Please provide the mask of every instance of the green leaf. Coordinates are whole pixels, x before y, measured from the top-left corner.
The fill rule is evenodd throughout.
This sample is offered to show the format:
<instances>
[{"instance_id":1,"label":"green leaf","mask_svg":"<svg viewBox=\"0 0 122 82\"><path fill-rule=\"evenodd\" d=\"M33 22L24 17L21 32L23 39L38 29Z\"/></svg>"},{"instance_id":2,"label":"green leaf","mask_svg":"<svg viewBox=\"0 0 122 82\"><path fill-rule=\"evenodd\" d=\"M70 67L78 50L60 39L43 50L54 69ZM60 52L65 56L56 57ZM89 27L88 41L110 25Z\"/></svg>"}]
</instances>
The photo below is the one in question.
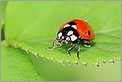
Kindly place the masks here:
<instances>
[{"instance_id":1,"label":"green leaf","mask_svg":"<svg viewBox=\"0 0 122 82\"><path fill-rule=\"evenodd\" d=\"M33 54L35 53L39 55L39 57L43 57L43 56L48 60L53 59L57 62L61 62L61 61L73 63L77 63L78 62L82 64L86 64L89 63L94 64L98 66L99 62L107 62L109 61L114 62L114 60L119 60L120 58L120 7L120 2L114 2L116 3L110 2L38 2L23 2L18 2L20 3L15 2L11 2L8 4L7 11L7 19L9 19L5 21L7 22L5 33L6 31L6 37L9 43L8 44L16 47L20 47L21 44L24 51L30 50L28 51ZM89 24L91 25L94 30L95 34L95 36L94 45L90 48L81 47L80 58L80 60L77 59L75 55L77 48L73 51L71 52L72 56L67 56L66 51L69 46L64 46L60 48L58 48L52 51L48 51L46 48L52 45L53 39L55 36L56 38L56 33L61 25L62 24L67 21L74 18L78 18L87 19ZM15 19L12 18L14 17Z\"/></svg>"},{"instance_id":2,"label":"green leaf","mask_svg":"<svg viewBox=\"0 0 122 82\"><path fill-rule=\"evenodd\" d=\"M65 64L65 66L63 66L60 64L56 62L53 62L49 60L42 60L42 58L37 58L32 54L27 54L23 51L21 50L15 49L8 47L4 47L7 46L5 42L4 44L2 41L2 80L17 80L43 80L43 79L39 79L40 76L44 78L45 81L46 80L67 80L65 81L72 80L82 80L86 81L91 80L98 80L102 81L104 80L111 81L112 80L116 81L121 79L121 62L116 62L116 64L109 63L105 64L101 63L102 65L102 67L98 68L92 65L88 65L88 67L87 68L83 66L78 66L74 64L69 65ZM35 74L35 69L34 70L32 66L33 66L38 70L36 70L37 72ZM28 56L31 59L32 63L28 60ZM38 71L39 75L38 77L37 73Z\"/></svg>"},{"instance_id":3,"label":"green leaf","mask_svg":"<svg viewBox=\"0 0 122 82\"><path fill-rule=\"evenodd\" d=\"M3 81L7 80L11 81L9 80L13 81L11 80L43 80L43 78L39 76L35 69L34 69L33 65L29 59L28 60L27 54L22 51L14 49L14 48L7 47L3 45L2 46L2 66L1 64L2 68L2 79ZM4 42L1 43L5 44Z\"/></svg>"},{"instance_id":4,"label":"green leaf","mask_svg":"<svg viewBox=\"0 0 122 82\"><path fill-rule=\"evenodd\" d=\"M110 1L104 2L91 2L85 1L77 2L72 1L70 2L64 1L66 2L61 1L55 2L48 2L44 1L42 2L18 2L20 3L14 2L9 2L7 9L6 18L7 19L6 22L7 22L5 31L6 33L6 38L8 39L27 40L34 39L32 40L43 38L52 38L56 37L56 34L60 26L64 23L72 19L80 19L87 20L87 22L91 25L95 32L105 30L111 30L116 28L120 28L120 2L108 2Z\"/></svg>"},{"instance_id":5,"label":"green leaf","mask_svg":"<svg viewBox=\"0 0 122 82\"><path fill-rule=\"evenodd\" d=\"M6 42L3 44L12 48L7 48L6 50L2 49L2 57L5 54L12 53L3 58L2 62L6 62L10 60L9 58L13 59L14 63L8 62L7 64L3 64L2 67L2 79L5 80L18 80L18 79L25 80L41 80L40 76L44 78L46 80L88 80L120 80L121 77L120 70L121 72L120 63L121 62L114 64L103 64L99 62L112 62L114 63L114 61L120 59L120 3L119 1L115 2L109 2L111 1L104 2L98 1L100 2L92 2L88 1L78 2L73 1L67 2L69 1L61 2L63 1L53 2L49 2L45 1L41 2L15 2L13 1L8 3L6 15L6 26L5 28ZM94 30L96 37L93 42L95 43L92 47L88 48L81 46L80 59L79 61L75 56L77 48L75 49L71 52L71 56L67 56L66 51L69 46L64 46L60 48L58 48L52 51L47 50L46 48L52 45L53 40L56 36L56 34L60 26L64 23L72 19L77 19L75 18L80 18L84 20L86 19L90 25L91 25ZM18 74L14 75L12 71L7 72L19 59L22 64L23 64L23 60L24 61L30 62L28 60L24 54L31 59L32 62L30 65L19 65L20 69L17 67L12 67L14 68L10 70L14 70L17 68L16 73ZM98 66L102 64L102 65L103 66L98 69L95 67L89 64L88 68L80 66L74 65L74 62L76 65L78 60L79 65L82 64L87 65L87 63L89 63L94 64ZM30 72L35 72L35 70L31 67L32 63L34 67L35 66L37 72L31 77L27 76L33 74ZM25 75L28 77L25 77L23 71L18 72L21 68L21 70L25 69L24 73L28 75ZM24 56L24 58L16 57L16 55L19 56ZM58 63L64 63L65 67ZM49 60L55 60L55 63ZM18 75L23 75L22 78ZM27 54L23 53L24 50ZM43 61L44 58L47 61ZM38 71L39 75L38 77L37 73ZM18 78L16 79L16 76L19 76ZM67 64L71 64L72 65L67 65ZM15 49L11 49L13 48L17 48ZM15 57L15 61L13 58ZM29 72L29 74L26 73L27 72ZM13 54L16 53L18 54ZM23 59L26 58L25 60Z\"/></svg>"},{"instance_id":6,"label":"green leaf","mask_svg":"<svg viewBox=\"0 0 122 82\"><path fill-rule=\"evenodd\" d=\"M120 37L112 36L102 33L100 33L95 37L99 37L94 41L95 45L90 48L81 47L80 58L80 60L77 59L75 55L75 54L77 50L75 49L71 54L73 55L69 56L66 53L66 52L69 46L64 46L56 49L52 51L46 49L50 46L51 41L53 41L53 39L44 39L36 40L22 41L12 40L8 41L10 43L7 43L13 47L18 48L22 47L21 48L22 50L27 51L36 56L37 54L39 57L43 57L49 60L54 59L54 61L61 62L63 61L67 63L69 62L73 63L80 62L82 64L90 63L93 64L97 64L99 62L107 62L111 61L111 62L115 60L119 60L120 58ZM108 39L107 40L107 41L104 40ZM111 31L110 33L112 33ZM119 30L118 31L119 33ZM107 37L104 37L105 36Z\"/></svg>"}]
</instances>

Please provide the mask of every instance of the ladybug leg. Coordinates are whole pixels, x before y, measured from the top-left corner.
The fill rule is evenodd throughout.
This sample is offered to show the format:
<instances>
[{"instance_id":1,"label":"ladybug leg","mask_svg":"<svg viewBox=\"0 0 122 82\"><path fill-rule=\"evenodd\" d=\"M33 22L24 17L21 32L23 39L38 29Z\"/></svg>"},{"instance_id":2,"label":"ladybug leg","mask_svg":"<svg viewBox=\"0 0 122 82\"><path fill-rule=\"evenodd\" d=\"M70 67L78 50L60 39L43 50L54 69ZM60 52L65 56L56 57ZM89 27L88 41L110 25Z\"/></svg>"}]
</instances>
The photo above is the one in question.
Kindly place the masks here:
<instances>
[{"instance_id":1,"label":"ladybug leg","mask_svg":"<svg viewBox=\"0 0 122 82\"><path fill-rule=\"evenodd\" d=\"M80 48L80 44L78 42L78 49L76 55L76 56L79 60L79 56Z\"/></svg>"},{"instance_id":2,"label":"ladybug leg","mask_svg":"<svg viewBox=\"0 0 122 82\"><path fill-rule=\"evenodd\" d=\"M53 48L57 48L58 46L58 48L62 46L64 44L59 43L61 44L57 46L56 43L57 40L60 40L57 38L55 38L53 42Z\"/></svg>"},{"instance_id":3,"label":"ladybug leg","mask_svg":"<svg viewBox=\"0 0 122 82\"><path fill-rule=\"evenodd\" d=\"M54 48L58 47L56 46L56 42L57 38L55 38L53 42L53 48Z\"/></svg>"},{"instance_id":4,"label":"ladybug leg","mask_svg":"<svg viewBox=\"0 0 122 82\"><path fill-rule=\"evenodd\" d=\"M53 47L49 47L46 49L50 50L54 50L57 46L56 47L56 42L57 38L55 38L53 42Z\"/></svg>"},{"instance_id":5,"label":"ladybug leg","mask_svg":"<svg viewBox=\"0 0 122 82\"><path fill-rule=\"evenodd\" d=\"M76 44L72 44L74 45L68 49L67 53L70 57L71 56L70 51L75 48Z\"/></svg>"}]
</instances>

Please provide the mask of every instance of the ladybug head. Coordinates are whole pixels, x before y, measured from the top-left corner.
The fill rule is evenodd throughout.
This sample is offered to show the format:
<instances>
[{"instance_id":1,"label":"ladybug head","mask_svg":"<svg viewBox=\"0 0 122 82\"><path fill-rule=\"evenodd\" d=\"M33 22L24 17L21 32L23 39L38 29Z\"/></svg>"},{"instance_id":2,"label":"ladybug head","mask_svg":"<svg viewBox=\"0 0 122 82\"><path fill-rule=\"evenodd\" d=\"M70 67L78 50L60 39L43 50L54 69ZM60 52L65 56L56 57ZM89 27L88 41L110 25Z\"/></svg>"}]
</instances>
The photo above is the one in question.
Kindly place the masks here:
<instances>
[{"instance_id":1,"label":"ladybug head","mask_svg":"<svg viewBox=\"0 0 122 82\"><path fill-rule=\"evenodd\" d=\"M63 28L63 29L59 31L57 36L59 43L64 44L73 43L71 42L76 42L79 36L75 29L73 28L65 27L67 28Z\"/></svg>"},{"instance_id":2,"label":"ladybug head","mask_svg":"<svg viewBox=\"0 0 122 82\"><path fill-rule=\"evenodd\" d=\"M70 38L67 36L63 35L62 31L61 33L60 31L58 34L58 42L62 44L66 44L70 43Z\"/></svg>"}]
</instances>

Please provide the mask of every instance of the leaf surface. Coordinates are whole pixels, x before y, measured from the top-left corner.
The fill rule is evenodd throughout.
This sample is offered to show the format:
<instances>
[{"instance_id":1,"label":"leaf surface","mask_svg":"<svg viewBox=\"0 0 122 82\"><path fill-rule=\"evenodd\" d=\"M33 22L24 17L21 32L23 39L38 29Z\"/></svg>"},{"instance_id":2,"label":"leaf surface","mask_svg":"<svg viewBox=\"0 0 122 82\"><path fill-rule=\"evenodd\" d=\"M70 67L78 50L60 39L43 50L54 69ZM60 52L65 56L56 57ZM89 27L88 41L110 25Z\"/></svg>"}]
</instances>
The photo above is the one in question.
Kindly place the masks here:
<instances>
[{"instance_id":1,"label":"leaf surface","mask_svg":"<svg viewBox=\"0 0 122 82\"><path fill-rule=\"evenodd\" d=\"M99 66L99 63L102 64L101 62L112 62L114 63L115 60L120 60L120 34L121 36L120 27L120 7L121 9L120 1L113 2L107 1L100 1L96 2L90 1L75 1L69 1L71 2L65 1L49 2L45 1L41 2L19 2L9 1L6 8L5 17L6 18L5 23L5 34L6 40L4 44L1 45L5 45L17 49L12 49L7 47L7 49L2 46L2 62L4 62L2 65L2 79L5 80L20 80L18 79L27 80L35 80L44 80L40 77L42 77L46 80L120 80L120 75L121 77L120 70L120 62L117 64L112 65L110 64L105 65L98 69L91 65L86 69L85 67L79 66L74 65L74 63L79 65L83 63L86 67L88 63L93 64ZM81 44L80 60L77 59L75 55L77 50L77 46L71 53L71 56L68 56L66 53L69 46L71 45L63 46L52 51L47 50L46 48L52 46L53 39L55 38L59 28L62 24L73 19L80 19L87 20L87 21L92 27L95 33L95 39L93 40L94 44L92 47L88 48L84 47ZM28 55L29 59L31 59L32 63L30 63L28 59L24 59L22 56L27 57L22 54ZM33 62L33 67L34 65L37 70L35 74L35 70L31 67ZM37 71L41 75L37 76ZM66 66L64 66L60 65L59 63L61 63ZM25 50L26 54L22 52ZM47 60L45 61L41 60L43 59ZM16 63L20 64L16 66ZM23 69L25 71L20 71ZM22 77L18 75L23 75ZM21 67L21 69L19 68L17 67ZM31 57L34 56L36 57ZM68 66L66 65L69 64ZM12 67L13 69L10 68Z\"/></svg>"},{"instance_id":2,"label":"leaf surface","mask_svg":"<svg viewBox=\"0 0 122 82\"><path fill-rule=\"evenodd\" d=\"M35 69L34 69L33 65L29 59L28 60L27 54L22 51L14 49L15 48L6 47L4 44L2 47L2 66L1 64L2 68L2 79L3 81L8 80L12 80L10 81L15 80L43 80L43 78L39 76ZM2 44L4 43L5 44L3 41Z\"/></svg>"},{"instance_id":3,"label":"leaf surface","mask_svg":"<svg viewBox=\"0 0 122 82\"><path fill-rule=\"evenodd\" d=\"M39 57L43 57L44 56L47 60L53 59L58 62L64 61L65 62L77 63L78 62L82 64L86 63L97 64L104 61L106 62L109 61L119 60L120 58L120 19L119 21L120 15L120 6L119 2L114 2L116 3L110 2L60 2L38 2L40 3L34 2L35 3L29 2L22 2L18 3L14 2L10 2L8 5L7 10L7 15L8 21L7 19L6 34L6 38L11 46L10 42L12 42L12 46L17 45L18 48L21 44L22 45L22 49L26 51L27 50L31 52L33 54L35 53L39 55ZM53 40L56 36L56 32L57 32L59 27L65 22L75 18L80 18L87 19L89 24L91 25L94 30L95 34L95 39L93 40L94 44L91 48L86 48L81 45L80 60L77 59L75 55L77 50L77 48L72 51L70 58L66 53L69 46L70 45L59 48L58 48L52 51L47 50L46 48L52 45ZM14 17L15 19L12 18ZM12 31L11 29L12 26Z\"/></svg>"}]
</instances>

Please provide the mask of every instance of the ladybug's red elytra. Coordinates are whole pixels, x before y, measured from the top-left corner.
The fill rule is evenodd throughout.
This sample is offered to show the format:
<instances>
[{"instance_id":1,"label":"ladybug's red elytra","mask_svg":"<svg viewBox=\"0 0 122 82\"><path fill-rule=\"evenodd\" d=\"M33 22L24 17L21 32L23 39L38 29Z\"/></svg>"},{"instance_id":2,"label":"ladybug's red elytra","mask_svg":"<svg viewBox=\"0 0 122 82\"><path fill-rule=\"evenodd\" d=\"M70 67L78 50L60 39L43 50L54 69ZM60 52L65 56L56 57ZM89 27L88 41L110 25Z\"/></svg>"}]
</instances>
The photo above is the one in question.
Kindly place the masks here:
<instances>
[{"instance_id":1,"label":"ladybug's red elytra","mask_svg":"<svg viewBox=\"0 0 122 82\"><path fill-rule=\"evenodd\" d=\"M95 37L94 32L89 24L83 20L75 19L73 20L72 20L62 25L59 30L57 34L57 37L54 39L53 46L52 48L47 48L50 50L52 50L57 47L56 45L56 41L57 41L62 45L69 44L73 45L69 48L68 49L67 54L70 55L71 55L70 52L73 48L74 49L77 44L78 48L78 51L77 49L76 57L79 59L80 46L81 44L86 47L92 47L90 46L94 43L92 41Z\"/></svg>"}]
</instances>

